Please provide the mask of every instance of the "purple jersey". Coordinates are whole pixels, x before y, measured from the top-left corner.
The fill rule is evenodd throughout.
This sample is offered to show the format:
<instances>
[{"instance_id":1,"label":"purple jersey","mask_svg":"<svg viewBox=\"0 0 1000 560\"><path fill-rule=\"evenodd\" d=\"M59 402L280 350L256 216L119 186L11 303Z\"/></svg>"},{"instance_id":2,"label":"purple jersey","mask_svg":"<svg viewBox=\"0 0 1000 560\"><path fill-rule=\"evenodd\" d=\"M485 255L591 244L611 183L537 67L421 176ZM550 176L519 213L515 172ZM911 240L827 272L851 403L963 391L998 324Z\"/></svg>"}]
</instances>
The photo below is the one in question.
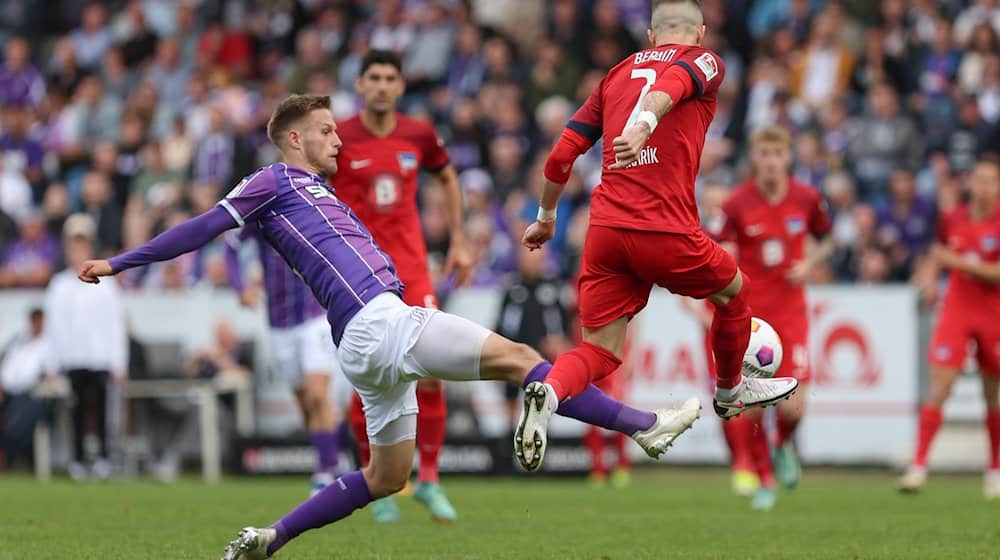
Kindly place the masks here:
<instances>
[{"instance_id":1,"label":"purple jersey","mask_svg":"<svg viewBox=\"0 0 1000 560\"><path fill-rule=\"evenodd\" d=\"M384 292L391 291L401 295L403 288L391 260L374 242L368 231L321 177L283 163L264 167L243 179L219 204L242 226L252 221L265 240L306 284L326 310L332 329L334 342L338 345L348 321L367 303Z\"/></svg>"},{"instance_id":2,"label":"purple jersey","mask_svg":"<svg viewBox=\"0 0 1000 560\"><path fill-rule=\"evenodd\" d=\"M273 249L255 227L249 225L239 232L238 241L252 240L256 242L263 271L263 283L266 296L269 323L272 328L284 328L293 327L324 314L325 311L306 284L296 275L277 251ZM237 290L242 290L242 283L237 284L233 276L240 277L238 250L233 244L227 244L227 264L231 273L231 282Z\"/></svg>"},{"instance_id":3,"label":"purple jersey","mask_svg":"<svg viewBox=\"0 0 1000 560\"><path fill-rule=\"evenodd\" d=\"M36 107L40 104L45 93L45 83L41 73L34 66L29 65L17 70L12 70L4 65L0 65L0 106Z\"/></svg>"}]
</instances>

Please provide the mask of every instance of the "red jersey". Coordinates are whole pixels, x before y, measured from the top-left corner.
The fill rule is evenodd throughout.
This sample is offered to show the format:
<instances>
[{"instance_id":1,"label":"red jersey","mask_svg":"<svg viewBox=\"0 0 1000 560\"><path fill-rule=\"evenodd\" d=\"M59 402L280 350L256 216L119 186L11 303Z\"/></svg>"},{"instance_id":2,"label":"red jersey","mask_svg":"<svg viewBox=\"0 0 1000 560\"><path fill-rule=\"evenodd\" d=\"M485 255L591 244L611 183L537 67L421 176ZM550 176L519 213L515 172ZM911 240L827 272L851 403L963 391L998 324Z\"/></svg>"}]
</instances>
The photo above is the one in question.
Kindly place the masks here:
<instances>
[{"instance_id":1,"label":"red jersey","mask_svg":"<svg viewBox=\"0 0 1000 560\"><path fill-rule=\"evenodd\" d=\"M741 269L749 275L754 286L750 292L750 304L756 314L764 318L806 313L805 287L788 281L785 276L794 263L804 259L807 235L822 237L830 232L832 225L821 195L814 189L790 178L787 193L782 201L772 205L760 192L755 181L750 180L737 187L722 206L725 219L720 232L713 232L720 241L734 242L737 246L737 259Z\"/></svg>"},{"instance_id":2,"label":"red jersey","mask_svg":"<svg viewBox=\"0 0 1000 560\"><path fill-rule=\"evenodd\" d=\"M397 114L397 127L386 137L377 137L363 124L359 115L338 124L338 134L344 142L338 156L338 171L331 181L338 196L347 203L371 232L378 245L389 254L404 284L415 285L427 284L428 258L417 203L418 179L420 168L432 172L441 171L449 162L448 155L432 126L428 123Z\"/></svg>"},{"instance_id":3,"label":"red jersey","mask_svg":"<svg viewBox=\"0 0 1000 560\"><path fill-rule=\"evenodd\" d=\"M938 233L939 241L968 260L991 263L1000 262L1000 207L989 219L981 221L973 220L968 205L963 205L944 216L939 224ZM958 305L965 309L972 308L984 310L993 310L1000 309L1000 285L989 283L962 272L954 270L949 274L949 286L944 302L944 306Z\"/></svg>"},{"instance_id":4,"label":"red jersey","mask_svg":"<svg viewBox=\"0 0 1000 560\"><path fill-rule=\"evenodd\" d=\"M707 130L714 117L717 101L717 90L726 75L722 59L701 46L669 44L633 54L612 69L573 117L568 126L592 143L603 137L603 182L592 192L591 223L597 225L657 232L686 233L700 228L694 189ZM681 67L692 79L694 94L675 102L674 107L660 122L641 152L637 161L626 169L610 170L615 161L613 139L637 119L645 93L651 90L658 91L662 86L657 79L673 66Z\"/></svg>"}]
</instances>

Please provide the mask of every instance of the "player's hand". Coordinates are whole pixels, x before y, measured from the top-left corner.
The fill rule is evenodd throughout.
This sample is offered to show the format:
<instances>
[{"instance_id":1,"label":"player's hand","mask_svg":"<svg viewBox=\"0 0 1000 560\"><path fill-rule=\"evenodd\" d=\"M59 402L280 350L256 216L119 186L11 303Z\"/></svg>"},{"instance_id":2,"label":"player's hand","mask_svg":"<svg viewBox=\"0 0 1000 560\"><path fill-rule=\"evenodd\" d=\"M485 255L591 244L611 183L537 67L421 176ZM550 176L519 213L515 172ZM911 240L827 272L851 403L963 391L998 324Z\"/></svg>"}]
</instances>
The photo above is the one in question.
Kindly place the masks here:
<instances>
[{"instance_id":1,"label":"player's hand","mask_svg":"<svg viewBox=\"0 0 1000 560\"><path fill-rule=\"evenodd\" d=\"M805 284L808 280L810 274L812 270L812 264L805 260L801 260L796 262L790 267L785 276L788 281L794 284Z\"/></svg>"},{"instance_id":2,"label":"player's hand","mask_svg":"<svg viewBox=\"0 0 1000 560\"><path fill-rule=\"evenodd\" d=\"M450 276L454 271L456 274L456 286L460 287L469 284L472 278L475 261L463 242L453 242L447 254L444 272L445 276Z\"/></svg>"},{"instance_id":3,"label":"player's hand","mask_svg":"<svg viewBox=\"0 0 1000 560\"><path fill-rule=\"evenodd\" d=\"M960 269L964 266L965 262L958 253L950 249L940 245L934 245L931 250L931 257L937 261L940 266L951 269Z\"/></svg>"},{"instance_id":4,"label":"player's hand","mask_svg":"<svg viewBox=\"0 0 1000 560\"><path fill-rule=\"evenodd\" d=\"M548 241L554 237L555 229L555 222L540 222L536 221L527 228L522 238L522 244L529 249L533 251L539 249Z\"/></svg>"},{"instance_id":5,"label":"player's hand","mask_svg":"<svg viewBox=\"0 0 1000 560\"><path fill-rule=\"evenodd\" d=\"M239 302L241 306L249 308L255 308L261 303L261 292L259 288L255 287L248 287L239 293Z\"/></svg>"},{"instance_id":6,"label":"player's hand","mask_svg":"<svg viewBox=\"0 0 1000 560\"><path fill-rule=\"evenodd\" d=\"M651 133L648 123L643 122L639 122L628 127L623 131L621 136L616 137L613 141L613 148L617 162L610 167L611 170L623 169L630 165L638 159L640 153Z\"/></svg>"},{"instance_id":7,"label":"player's hand","mask_svg":"<svg viewBox=\"0 0 1000 560\"><path fill-rule=\"evenodd\" d=\"M109 276L113 274L113 270L108 260L88 260L83 263L78 274L78 279L87 283L97 284L100 282L99 278L105 276Z\"/></svg>"}]
</instances>

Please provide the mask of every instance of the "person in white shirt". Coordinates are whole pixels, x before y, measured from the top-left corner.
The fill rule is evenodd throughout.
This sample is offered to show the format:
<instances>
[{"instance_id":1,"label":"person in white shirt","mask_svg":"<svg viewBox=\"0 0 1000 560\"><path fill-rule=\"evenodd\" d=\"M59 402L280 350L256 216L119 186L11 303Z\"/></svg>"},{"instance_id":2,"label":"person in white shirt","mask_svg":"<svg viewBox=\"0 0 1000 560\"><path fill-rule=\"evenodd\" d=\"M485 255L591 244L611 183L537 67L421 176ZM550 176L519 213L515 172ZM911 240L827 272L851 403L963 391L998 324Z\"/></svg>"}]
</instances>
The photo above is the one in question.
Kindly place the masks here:
<instances>
[{"instance_id":1,"label":"person in white shirt","mask_svg":"<svg viewBox=\"0 0 1000 560\"><path fill-rule=\"evenodd\" d=\"M44 314L41 309L33 309L29 315L30 326L27 332L16 335L0 352L0 437L0 463L10 464L20 452L24 451L30 444L35 425L48 411L48 403L32 396L31 391L46 375L54 375L49 347L43 335Z\"/></svg>"},{"instance_id":2,"label":"person in white shirt","mask_svg":"<svg viewBox=\"0 0 1000 560\"><path fill-rule=\"evenodd\" d=\"M72 412L74 427L73 459L69 466L69 474L76 481L87 477L88 471L83 464L85 459L84 440L87 430L94 429L99 442L99 450L90 470L98 478L108 478L111 472L108 449L108 383L124 383L127 369L128 347L122 298L116 282L104 282L94 290L76 280L76 271L84 261L93 257L96 228L92 219L83 213L68 217L63 230L67 269L53 276L46 293L45 312L47 318L46 333L59 369L68 377L74 396Z\"/></svg>"}]
</instances>

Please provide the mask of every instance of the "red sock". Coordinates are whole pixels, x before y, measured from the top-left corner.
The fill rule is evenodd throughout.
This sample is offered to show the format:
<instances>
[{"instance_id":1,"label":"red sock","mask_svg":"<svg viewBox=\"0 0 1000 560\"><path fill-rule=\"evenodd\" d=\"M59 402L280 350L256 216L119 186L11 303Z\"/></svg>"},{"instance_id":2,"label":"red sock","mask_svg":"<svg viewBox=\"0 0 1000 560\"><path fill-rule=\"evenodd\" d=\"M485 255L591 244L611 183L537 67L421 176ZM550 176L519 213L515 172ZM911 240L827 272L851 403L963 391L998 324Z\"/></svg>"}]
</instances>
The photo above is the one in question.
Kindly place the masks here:
<instances>
[{"instance_id":1,"label":"red sock","mask_svg":"<svg viewBox=\"0 0 1000 560\"><path fill-rule=\"evenodd\" d=\"M370 461L370 447L367 435L366 426L366 420L363 411L363 406L359 395L355 391L352 397L349 414L351 425L357 444L360 463L360 467L365 467Z\"/></svg>"},{"instance_id":2,"label":"red sock","mask_svg":"<svg viewBox=\"0 0 1000 560\"><path fill-rule=\"evenodd\" d=\"M631 438L620 432L615 432L613 436L615 441L615 446L618 459L617 468L627 470L631 468L631 462L628 456L627 447L627 443Z\"/></svg>"},{"instance_id":3,"label":"red sock","mask_svg":"<svg viewBox=\"0 0 1000 560\"><path fill-rule=\"evenodd\" d=\"M589 453L591 460L591 464L590 473L596 475L606 475L608 471L603 462L603 453L605 445L603 430L594 426L590 426L583 439Z\"/></svg>"},{"instance_id":4,"label":"red sock","mask_svg":"<svg viewBox=\"0 0 1000 560\"><path fill-rule=\"evenodd\" d=\"M942 423L942 413L940 408L928 405L921 408L919 416L918 436L917 447L913 460L913 465L919 467L926 467L928 454L932 443L936 434Z\"/></svg>"},{"instance_id":5,"label":"red sock","mask_svg":"<svg viewBox=\"0 0 1000 560\"><path fill-rule=\"evenodd\" d=\"M621 364L621 360L608 350L587 342L582 342L578 347L564 354L559 357L546 377L544 382L551 385L555 390L557 396L560 401L577 395L593 382L602 379L616 370Z\"/></svg>"},{"instance_id":6,"label":"red sock","mask_svg":"<svg viewBox=\"0 0 1000 560\"><path fill-rule=\"evenodd\" d=\"M754 462L759 479L761 487L774 487L774 481L773 468L767 438L762 419L757 418L749 420L749 446L750 454Z\"/></svg>"},{"instance_id":7,"label":"red sock","mask_svg":"<svg viewBox=\"0 0 1000 560\"><path fill-rule=\"evenodd\" d=\"M988 411L986 418L986 423L989 439L990 446L989 467L990 470L1000 469L1000 410Z\"/></svg>"},{"instance_id":8,"label":"red sock","mask_svg":"<svg viewBox=\"0 0 1000 560\"><path fill-rule=\"evenodd\" d=\"M717 388L732 388L739 384L742 378L742 370L743 358L749 342L751 323L751 310L747 298L749 286L749 278L743 274L743 286L740 292L724 306L716 306L713 320L710 330L711 342L715 358L717 377Z\"/></svg>"},{"instance_id":9,"label":"red sock","mask_svg":"<svg viewBox=\"0 0 1000 560\"><path fill-rule=\"evenodd\" d=\"M446 400L443 385L439 384L431 388L417 386L417 398L419 409L417 420L416 447L419 452L419 464L418 481L423 482L438 482L439 478L438 469L438 459L445 439L447 411Z\"/></svg>"},{"instance_id":10,"label":"red sock","mask_svg":"<svg viewBox=\"0 0 1000 560\"><path fill-rule=\"evenodd\" d=\"M722 423L724 435L730 451L733 470L750 471L754 471L754 462L751 455L749 447L749 439L751 426L751 422L748 417L741 415Z\"/></svg>"},{"instance_id":11,"label":"red sock","mask_svg":"<svg viewBox=\"0 0 1000 560\"><path fill-rule=\"evenodd\" d=\"M776 446L779 447L783 445L793 437L800 420L799 418L792 418L785 414L784 414L779 410L777 413L777 433Z\"/></svg>"}]
</instances>

